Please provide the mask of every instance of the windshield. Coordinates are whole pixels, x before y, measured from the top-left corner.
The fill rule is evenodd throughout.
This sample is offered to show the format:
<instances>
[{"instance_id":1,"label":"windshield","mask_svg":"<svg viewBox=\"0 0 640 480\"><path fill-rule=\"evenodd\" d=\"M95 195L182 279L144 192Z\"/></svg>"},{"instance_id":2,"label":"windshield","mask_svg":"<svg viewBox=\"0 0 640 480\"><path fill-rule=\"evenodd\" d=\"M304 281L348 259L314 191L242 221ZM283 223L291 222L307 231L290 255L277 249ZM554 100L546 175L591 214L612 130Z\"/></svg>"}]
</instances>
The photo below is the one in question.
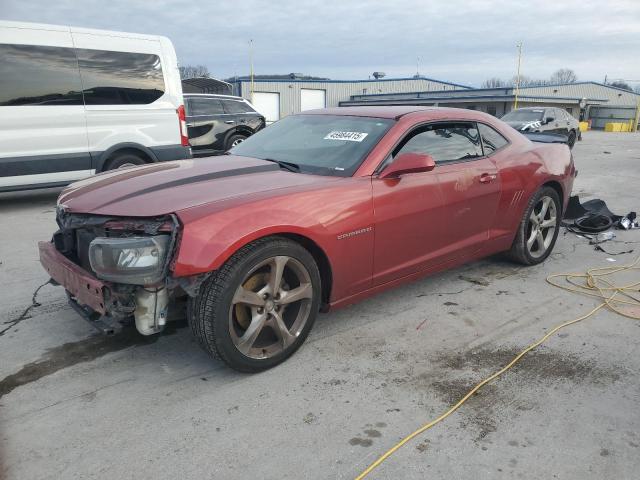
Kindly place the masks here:
<instances>
[{"instance_id":1,"label":"windshield","mask_svg":"<svg viewBox=\"0 0 640 480\"><path fill-rule=\"evenodd\" d=\"M526 110L515 110L508 113L504 115L501 119L506 122L520 122L537 121L541 121L543 117L544 109L538 109Z\"/></svg>"},{"instance_id":2,"label":"windshield","mask_svg":"<svg viewBox=\"0 0 640 480\"><path fill-rule=\"evenodd\" d=\"M286 117L253 135L232 149L230 153L237 155L290 163L297 165L301 172L328 175L349 176L353 174L366 156L393 124L393 120L376 118L334 115L296 115Z\"/></svg>"}]
</instances>

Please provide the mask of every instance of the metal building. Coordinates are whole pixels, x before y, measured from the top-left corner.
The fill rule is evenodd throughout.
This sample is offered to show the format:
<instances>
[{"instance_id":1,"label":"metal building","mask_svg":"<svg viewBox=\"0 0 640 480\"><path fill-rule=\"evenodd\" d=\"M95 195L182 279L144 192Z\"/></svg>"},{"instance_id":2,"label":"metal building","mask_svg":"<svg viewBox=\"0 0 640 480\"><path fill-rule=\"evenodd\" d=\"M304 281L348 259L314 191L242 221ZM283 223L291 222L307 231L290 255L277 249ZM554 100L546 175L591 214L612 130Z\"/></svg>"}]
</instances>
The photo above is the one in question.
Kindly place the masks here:
<instances>
[{"instance_id":1,"label":"metal building","mask_svg":"<svg viewBox=\"0 0 640 480\"><path fill-rule=\"evenodd\" d=\"M234 81L234 93L247 99L265 116L268 122L273 122L287 115L310 109L340 106L341 102L346 101L354 96L395 93L401 92L440 91L462 90L472 88L467 86L423 77L403 78L394 79L386 78L362 80L310 80L297 78L294 74L290 79L254 79L253 85L249 77L241 77Z\"/></svg>"},{"instance_id":2,"label":"metal building","mask_svg":"<svg viewBox=\"0 0 640 480\"><path fill-rule=\"evenodd\" d=\"M604 125L603 121L596 122L595 118L616 118L608 121L622 121L634 118L636 108L640 99L640 95L623 89L595 82L578 82L570 84L562 84L520 88L518 98L518 107L537 106L557 106L565 109L575 117L581 119L593 119L594 127L600 128ZM342 106L365 105L422 105L467 108L483 111L499 117L513 109L515 101L515 88L477 89L460 89L445 91L418 91L406 93L362 94L352 95L349 99L339 102Z\"/></svg>"}]
</instances>

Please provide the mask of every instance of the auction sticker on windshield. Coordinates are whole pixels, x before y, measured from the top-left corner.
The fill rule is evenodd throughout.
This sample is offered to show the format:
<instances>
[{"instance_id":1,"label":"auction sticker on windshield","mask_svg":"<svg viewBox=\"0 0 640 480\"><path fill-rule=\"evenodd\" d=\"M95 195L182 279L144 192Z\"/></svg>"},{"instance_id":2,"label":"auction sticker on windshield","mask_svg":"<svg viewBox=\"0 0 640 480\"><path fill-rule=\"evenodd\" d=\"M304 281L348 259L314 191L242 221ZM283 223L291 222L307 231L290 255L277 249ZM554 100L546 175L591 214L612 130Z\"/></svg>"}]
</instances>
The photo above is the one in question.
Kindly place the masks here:
<instances>
[{"instance_id":1,"label":"auction sticker on windshield","mask_svg":"<svg viewBox=\"0 0 640 480\"><path fill-rule=\"evenodd\" d=\"M359 132L337 131L332 131L325 136L324 139L335 140L343 140L350 141L361 142L367 137L368 133Z\"/></svg>"}]
</instances>

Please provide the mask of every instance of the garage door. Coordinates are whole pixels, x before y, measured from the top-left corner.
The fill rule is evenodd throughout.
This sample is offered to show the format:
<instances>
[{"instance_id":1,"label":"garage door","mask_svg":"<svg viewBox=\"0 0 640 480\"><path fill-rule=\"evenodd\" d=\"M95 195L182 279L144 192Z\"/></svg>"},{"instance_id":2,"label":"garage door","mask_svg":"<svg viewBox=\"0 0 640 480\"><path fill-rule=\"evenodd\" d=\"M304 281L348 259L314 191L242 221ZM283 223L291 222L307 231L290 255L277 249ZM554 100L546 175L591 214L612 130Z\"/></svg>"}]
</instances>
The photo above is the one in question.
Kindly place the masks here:
<instances>
[{"instance_id":1,"label":"garage door","mask_svg":"<svg viewBox=\"0 0 640 480\"><path fill-rule=\"evenodd\" d=\"M325 108L326 106L326 91L317 89L301 89L301 111Z\"/></svg>"},{"instance_id":2,"label":"garage door","mask_svg":"<svg viewBox=\"0 0 640 480\"><path fill-rule=\"evenodd\" d=\"M280 98L279 93L265 92L253 92L253 96L252 103L258 112L265 116L267 123L276 122L280 117Z\"/></svg>"}]
</instances>

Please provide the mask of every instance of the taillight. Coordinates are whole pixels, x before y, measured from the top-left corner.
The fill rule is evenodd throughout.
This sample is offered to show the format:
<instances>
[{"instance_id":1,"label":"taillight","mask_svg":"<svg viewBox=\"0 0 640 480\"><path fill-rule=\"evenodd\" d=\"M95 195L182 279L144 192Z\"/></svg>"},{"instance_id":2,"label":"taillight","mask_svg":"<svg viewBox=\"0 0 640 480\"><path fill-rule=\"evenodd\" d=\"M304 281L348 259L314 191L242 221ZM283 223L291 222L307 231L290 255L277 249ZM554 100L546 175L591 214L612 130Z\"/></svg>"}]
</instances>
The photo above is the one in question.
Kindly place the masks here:
<instances>
[{"instance_id":1,"label":"taillight","mask_svg":"<svg viewBox=\"0 0 640 480\"><path fill-rule=\"evenodd\" d=\"M186 118L185 109L184 105L180 105L177 110L180 131L181 143L182 146L189 146L189 142L186 122Z\"/></svg>"}]
</instances>

